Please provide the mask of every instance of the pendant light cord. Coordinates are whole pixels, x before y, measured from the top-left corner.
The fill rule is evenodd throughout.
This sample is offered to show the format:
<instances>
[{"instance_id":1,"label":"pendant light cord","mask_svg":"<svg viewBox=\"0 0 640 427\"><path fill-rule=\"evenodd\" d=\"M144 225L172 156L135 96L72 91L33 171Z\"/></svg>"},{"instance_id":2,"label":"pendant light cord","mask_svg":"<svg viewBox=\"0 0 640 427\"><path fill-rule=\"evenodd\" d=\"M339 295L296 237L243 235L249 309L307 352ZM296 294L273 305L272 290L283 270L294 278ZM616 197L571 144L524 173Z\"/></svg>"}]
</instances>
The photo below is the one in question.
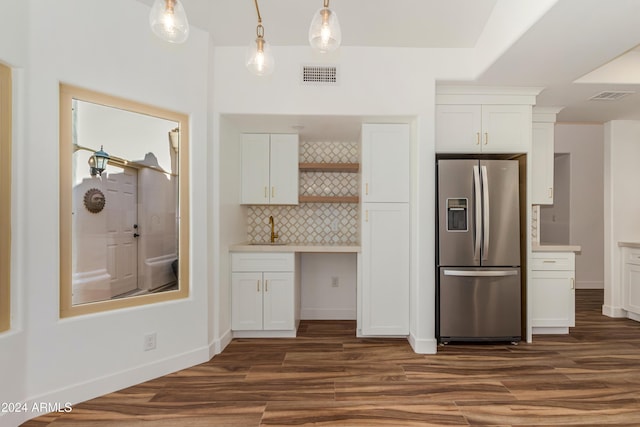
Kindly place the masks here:
<instances>
[{"instance_id":1,"label":"pendant light cord","mask_svg":"<svg viewBox=\"0 0 640 427\"><path fill-rule=\"evenodd\" d=\"M254 0L254 2L257 14L258 20L258 25L256 31L257 36L260 37L264 37L264 28L262 25L262 21L260 13L258 4L258 0Z\"/></svg>"}]
</instances>

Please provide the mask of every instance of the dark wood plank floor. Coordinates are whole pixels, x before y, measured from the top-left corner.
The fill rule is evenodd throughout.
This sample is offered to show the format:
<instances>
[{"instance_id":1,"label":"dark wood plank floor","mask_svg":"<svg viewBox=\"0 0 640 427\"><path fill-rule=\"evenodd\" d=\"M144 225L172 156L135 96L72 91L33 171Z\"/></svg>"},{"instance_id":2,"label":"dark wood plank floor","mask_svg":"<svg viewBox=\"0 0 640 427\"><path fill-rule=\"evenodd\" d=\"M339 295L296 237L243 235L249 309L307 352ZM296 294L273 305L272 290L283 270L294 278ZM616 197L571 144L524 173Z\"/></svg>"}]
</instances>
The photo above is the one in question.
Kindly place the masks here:
<instances>
[{"instance_id":1,"label":"dark wood plank floor","mask_svg":"<svg viewBox=\"0 0 640 427\"><path fill-rule=\"evenodd\" d=\"M449 345L440 349L437 355L415 355L405 339L355 339L355 323L347 321L304 321L296 339L235 339L222 353L206 363L76 405L71 413L47 415L25 423L26 427L97 426L282 426L289 425L380 426L534 426L576 425L591 426L640 426L640 323L622 319L611 319L601 315L602 291L580 290L577 294L577 321L569 336L534 336L534 344L506 345Z\"/></svg>"}]
</instances>

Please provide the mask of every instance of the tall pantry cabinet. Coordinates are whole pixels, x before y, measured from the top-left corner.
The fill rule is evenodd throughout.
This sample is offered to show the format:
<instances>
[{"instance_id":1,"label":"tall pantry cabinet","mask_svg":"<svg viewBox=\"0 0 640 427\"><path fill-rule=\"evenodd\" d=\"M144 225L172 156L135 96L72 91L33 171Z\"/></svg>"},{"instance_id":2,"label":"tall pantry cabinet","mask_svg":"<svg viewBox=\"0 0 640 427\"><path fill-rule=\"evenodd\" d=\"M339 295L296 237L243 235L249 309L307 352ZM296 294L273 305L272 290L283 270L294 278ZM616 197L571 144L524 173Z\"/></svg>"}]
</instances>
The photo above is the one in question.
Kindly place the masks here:
<instances>
[{"instance_id":1,"label":"tall pantry cabinet","mask_svg":"<svg viewBox=\"0 0 640 427\"><path fill-rule=\"evenodd\" d=\"M361 234L362 257L361 322L361 333L366 336L409 335L410 245L410 129L408 124L364 124L362 130L361 193L362 197Z\"/></svg>"}]
</instances>

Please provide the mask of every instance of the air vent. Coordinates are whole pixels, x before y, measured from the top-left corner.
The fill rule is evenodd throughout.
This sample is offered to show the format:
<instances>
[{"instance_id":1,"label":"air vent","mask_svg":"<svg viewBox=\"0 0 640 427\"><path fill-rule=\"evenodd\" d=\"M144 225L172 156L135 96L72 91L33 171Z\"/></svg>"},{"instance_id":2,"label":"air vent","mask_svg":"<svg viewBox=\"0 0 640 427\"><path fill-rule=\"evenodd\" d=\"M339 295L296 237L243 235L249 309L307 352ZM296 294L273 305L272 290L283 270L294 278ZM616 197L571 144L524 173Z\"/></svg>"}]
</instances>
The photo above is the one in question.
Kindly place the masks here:
<instances>
[{"instance_id":1,"label":"air vent","mask_svg":"<svg viewBox=\"0 0 640 427\"><path fill-rule=\"evenodd\" d=\"M338 76L338 67L336 66L303 65L302 68L301 83L304 85L338 85L339 81Z\"/></svg>"},{"instance_id":2,"label":"air vent","mask_svg":"<svg viewBox=\"0 0 640 427\"><path fill-rule=\"evenodd\" d=\"M615 101L620 99L630 94L635 93L632 91L603 91L591 97L590 100L603 101Z\"/></svg>"}]
</instances>

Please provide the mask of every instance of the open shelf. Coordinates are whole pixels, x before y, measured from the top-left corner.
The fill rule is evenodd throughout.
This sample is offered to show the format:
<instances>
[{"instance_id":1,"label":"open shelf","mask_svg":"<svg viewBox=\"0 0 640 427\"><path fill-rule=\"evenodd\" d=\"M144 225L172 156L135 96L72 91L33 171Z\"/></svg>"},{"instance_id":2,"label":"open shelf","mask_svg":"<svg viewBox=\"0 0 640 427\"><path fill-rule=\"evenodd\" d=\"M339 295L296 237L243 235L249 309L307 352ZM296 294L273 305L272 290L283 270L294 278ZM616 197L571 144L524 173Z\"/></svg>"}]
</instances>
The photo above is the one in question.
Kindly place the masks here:
<instances>
[{"instance_id":1,"label":"open shelf","mask_svg":"<svg viewBox=\"0 0 640 427\"><path fill-rule=\"evenodd\" d=\"M299 195L299 203L359 203L359 196L307 196Z\"/></svg>"},{"instance_id":2,"label":"open shelf","mask_svg":"<svg viewBox=\"0 0 640 427\"><path fill-rule=\"evenodd\" d=\"M299 163L299 170L305 172L347 172L354 173L359 171L359 163Z\"/></svg>"}]
</instances>

